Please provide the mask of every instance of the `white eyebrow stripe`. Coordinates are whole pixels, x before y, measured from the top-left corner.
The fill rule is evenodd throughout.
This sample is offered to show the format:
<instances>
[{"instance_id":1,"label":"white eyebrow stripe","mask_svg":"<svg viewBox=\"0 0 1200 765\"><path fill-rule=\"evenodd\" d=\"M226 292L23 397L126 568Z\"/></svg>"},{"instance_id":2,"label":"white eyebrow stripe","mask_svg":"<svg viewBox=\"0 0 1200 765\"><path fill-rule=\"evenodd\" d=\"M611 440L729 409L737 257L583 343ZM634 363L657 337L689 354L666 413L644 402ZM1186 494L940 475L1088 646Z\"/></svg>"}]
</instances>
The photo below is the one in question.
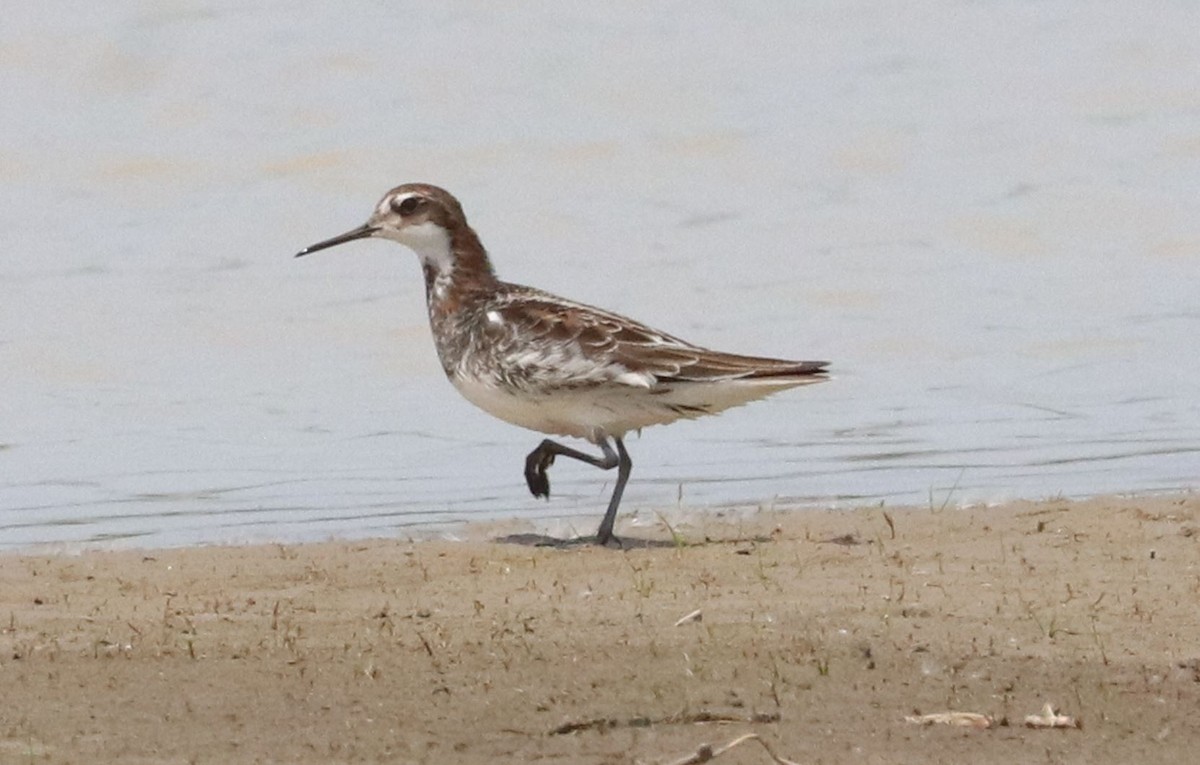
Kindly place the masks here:
<instances>
[{"instance_id":1,"label":"white eyebrow stripe","mask_svg":"<svg viewBox=\"0 0 1200 765\"><path fill-rule=\"evenodd\" d=\"M403 194L392 197L385 197L380 203L377 209L381 213L391 212L406 200L410 198L425 198L418 192L408 192Z\"/></svg>"}]
</instances>

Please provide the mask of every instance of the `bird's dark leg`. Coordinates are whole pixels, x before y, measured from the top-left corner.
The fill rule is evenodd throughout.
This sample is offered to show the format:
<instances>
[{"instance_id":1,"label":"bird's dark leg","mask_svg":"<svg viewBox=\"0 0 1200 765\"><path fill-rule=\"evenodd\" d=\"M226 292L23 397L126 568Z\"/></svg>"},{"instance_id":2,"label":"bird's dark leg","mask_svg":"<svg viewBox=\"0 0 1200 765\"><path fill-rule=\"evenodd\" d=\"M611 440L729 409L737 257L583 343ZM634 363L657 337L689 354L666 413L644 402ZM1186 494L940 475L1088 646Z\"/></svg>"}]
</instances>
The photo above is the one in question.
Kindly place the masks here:
<instances>
[{"instance_id":1,"label":"bird's dark leg","mask_svg":"<svg viewBox=\"0 0 1200 765\"><path fill-rule=\"evenodd\" d=\"M546 438L526 457L525 477L530 490L535 497L548 497L550 488L547 472L557 456L568 457L607 470L618 467L618 476L616 485L605 516L597 534L597 543L603 545L615 540L612 531L621 497L631 469L631 461L621 439L615 438L616 452L605 439L598 444L603 453L603 457L596 457L565 446Z\"/></svg>"},{"instance_id":2,"label":"bird's dark leg","mask_svg":"<svg viewBox=\"0 0 1200 765\"><path fill-rule=\"evenodd\" d=\"M556 456L565 456L607 470L617 467L619 463L618 456L605 439L599 445L603 452L603 457L596 457L565 446L549 439L545 439L526 457L525 478L534 497L549 497L549 488L548 469L554 462Z\"/></svg>"},{"instance_id":3,"label":"bird's dark leg","mask_svg":"<svg viewBox=\"0 0 1200 765\"><path fill-rule=\"evenodd\" d=\"M612 532L617 512L625 486L629 477L632 465L630 458L620 438L613 438L616 444L618 459L617 463L618 473L617 481L608 507L597 533L597 544L606 545L610 540L620 542L614 537Z\"/></svg>"}]
</instances>

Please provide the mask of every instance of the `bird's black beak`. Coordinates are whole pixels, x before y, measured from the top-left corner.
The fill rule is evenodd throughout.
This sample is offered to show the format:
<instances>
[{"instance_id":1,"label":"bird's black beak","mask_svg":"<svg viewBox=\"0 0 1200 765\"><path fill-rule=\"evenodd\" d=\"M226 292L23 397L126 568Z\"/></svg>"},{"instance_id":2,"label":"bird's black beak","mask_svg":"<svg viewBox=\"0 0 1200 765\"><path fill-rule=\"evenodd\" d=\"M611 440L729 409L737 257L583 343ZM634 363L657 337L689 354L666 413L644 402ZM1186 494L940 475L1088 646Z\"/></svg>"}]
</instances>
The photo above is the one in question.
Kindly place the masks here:
<instances>
[{"instance_id":1,"label":"bird's black beak","mask_svg":"<svg viewBox=\"0 0 1200 765\"><path fill-rule=\"evenodd\" d=\"M339 235L309 246L297 253L294 257L300 257L321 250L339 245L348 242L369 237L379 230L378 227L367 224L364 225Z\"/></svg>"}]
</instances>

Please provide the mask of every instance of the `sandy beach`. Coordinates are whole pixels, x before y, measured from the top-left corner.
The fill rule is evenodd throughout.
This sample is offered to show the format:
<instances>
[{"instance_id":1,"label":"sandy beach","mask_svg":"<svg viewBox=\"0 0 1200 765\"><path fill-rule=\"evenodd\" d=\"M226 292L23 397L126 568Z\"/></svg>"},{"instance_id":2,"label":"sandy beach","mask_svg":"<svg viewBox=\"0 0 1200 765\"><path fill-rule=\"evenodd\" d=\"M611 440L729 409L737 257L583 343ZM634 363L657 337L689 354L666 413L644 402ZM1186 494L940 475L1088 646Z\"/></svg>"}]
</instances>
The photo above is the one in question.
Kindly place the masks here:
<instances>
[{"instance_id":1,"label":"sandy beach","mask_svg":"<svg viewBox=\"0 0 1200 765\"><path fill-rule=\"evenodd\" d=\"M791 762L1184 762L1200 747L1199 497L1176 495L1009 504L984 508L878 508L693 516L694 523L626 530L626 550L535 546L535 538L498 527L471 529L472 542L399 540L5 556L0 559L0 679L7 700L0 712L0 763L402 762L692 762L749 732ZM772 762L766 748L751 740L717 756L723 762ZM1026 727L1025 718L1050 704L1063 716L1059 730ZM942 712L974 713L973 725L921 724L910 719Z\"/></svg>"}]
</instances>

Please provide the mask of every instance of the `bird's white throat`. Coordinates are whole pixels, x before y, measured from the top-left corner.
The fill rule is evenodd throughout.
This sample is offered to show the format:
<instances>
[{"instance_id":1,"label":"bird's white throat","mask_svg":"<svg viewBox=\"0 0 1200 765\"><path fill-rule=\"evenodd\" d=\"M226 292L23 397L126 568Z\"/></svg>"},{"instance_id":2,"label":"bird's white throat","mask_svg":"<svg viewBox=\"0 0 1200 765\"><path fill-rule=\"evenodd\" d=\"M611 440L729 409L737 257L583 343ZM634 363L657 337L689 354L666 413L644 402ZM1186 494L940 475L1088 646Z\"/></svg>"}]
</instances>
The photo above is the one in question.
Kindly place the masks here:
<instances>
[{"instance_id":1,"label":"bird's white throat","mask_svg":"<svg viewBox=\"0 0 1200 765\"><path fill-rule=\"evenodd\" d=\"M380 230L379 236L405 245L416 253L424 265L431 267L438 273L448 273L452 270L453 262L450 233L442 226L430 220L421 223L405 226L397 230L385 227Z\"/></svg>"}]
</instances>

